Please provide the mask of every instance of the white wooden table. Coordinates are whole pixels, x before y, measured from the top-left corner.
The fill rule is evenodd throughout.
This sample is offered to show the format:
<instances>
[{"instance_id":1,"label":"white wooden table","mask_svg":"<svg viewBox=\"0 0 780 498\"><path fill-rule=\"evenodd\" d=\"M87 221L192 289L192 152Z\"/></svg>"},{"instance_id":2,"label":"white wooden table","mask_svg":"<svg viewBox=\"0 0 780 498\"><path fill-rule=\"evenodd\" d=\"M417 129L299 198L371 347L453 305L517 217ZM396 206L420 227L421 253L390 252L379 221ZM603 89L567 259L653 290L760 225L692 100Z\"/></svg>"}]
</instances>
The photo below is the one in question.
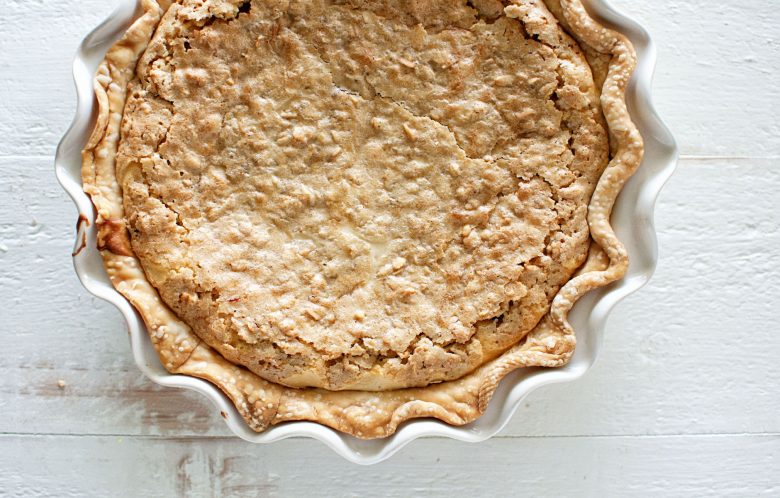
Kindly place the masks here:
<instances>
[{"instance_id":1,"label":"white wooden table","mask_svg":"<svg viewBox=\"0 0 780 498\"><path fill-rule=\"evenodd\" d=\"M112 0L1 0L0 25L0 319L3 350L0 356L0 496L175 496L179 495L260 496L562 495L621 496L780 496L780 149L780 10L777 0L614 0L615 5L639 20L659 42L660 60L655 88L658 107L679 140L683 156L678 171L660 198L657 215L662 258L652 284L620 305L610 320L602 359L582 381L535 391L501 436L476 446L437 438L417 441L387 462L367 469L347 463L316 442L300 439L256 447L232 437L209 402L196 395L157 387L144 378L133 363L122 319L116 310L85 293L69 262L76 212L54 179L52 159L55 146L75 110L69 63L80 39L114 8Z\"/></svg>"}]
</instances>

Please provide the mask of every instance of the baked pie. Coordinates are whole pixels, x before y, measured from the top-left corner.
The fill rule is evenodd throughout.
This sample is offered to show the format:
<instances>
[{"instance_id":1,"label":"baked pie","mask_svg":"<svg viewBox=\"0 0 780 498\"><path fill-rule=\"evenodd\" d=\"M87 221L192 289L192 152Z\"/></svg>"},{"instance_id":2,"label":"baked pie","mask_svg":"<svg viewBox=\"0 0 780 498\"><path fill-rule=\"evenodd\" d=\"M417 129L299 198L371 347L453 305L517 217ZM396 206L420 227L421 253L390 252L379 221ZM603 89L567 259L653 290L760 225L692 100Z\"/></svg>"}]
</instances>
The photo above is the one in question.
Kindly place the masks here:
<instances>
[{"instance_id":1,"label":"baked pie","mask_svg":"<svg viewBox=\"0 0 780 498\"><path fill-rule=\"evenodd\" d=\"M566 314L581 294L620 278L627 268L627 254L609 226L610 211L619 190L642 159L642 140L627 114L624 93L635 63L633 48L623 36L595 23L578 0L143 0L143 13L107 55L95 78L99 112L93 134L83 153L83 183L97 210L98 244L112 283L141 313L162 362L168 371L207 379L223 389L256 432L285 421L312 420L365 439L391 435L403 420L431 416L452 424L465 424L479 417L501 378L518 367L561 367L571 358L576 340Z\"/></svg>"}]
</instances>

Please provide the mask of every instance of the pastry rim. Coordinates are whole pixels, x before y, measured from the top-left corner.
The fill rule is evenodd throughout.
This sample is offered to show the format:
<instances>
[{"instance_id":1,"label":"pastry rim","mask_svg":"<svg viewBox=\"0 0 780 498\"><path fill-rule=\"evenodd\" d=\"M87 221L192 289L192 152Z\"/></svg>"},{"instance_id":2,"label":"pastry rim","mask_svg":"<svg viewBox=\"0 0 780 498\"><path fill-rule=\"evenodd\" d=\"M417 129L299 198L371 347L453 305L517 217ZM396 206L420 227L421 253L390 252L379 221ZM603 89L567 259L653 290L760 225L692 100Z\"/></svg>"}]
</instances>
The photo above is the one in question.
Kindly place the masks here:
<instances>
[{"instance_id":1,"label":"pastry rim","mask_svg":"<svg viewBox=\"0 0 780 498\"><path fill-rule=\"evenodd\" d=\"M562 0L570 30L581 43L598 52L611 55L610 70L602 95L602 106L612 137L613 157L598 183L591 201L588 218L594 244L591 258L582 272L567 283L554 300L550 316L551 323L564 334L549 345L520 343L501 356L461 379L427 387L380 392L335 392L318 389L290 389L268 382L228 362L204 344L162 304L155 289L148 283L121 231L122 205L116 182L101 182L110 178L111 148L116 146L124 99L122 80L134 72L134 61L143 51L169 1L142 0L143 14L111 50L99 68L95 83L99 112L96 126L83 155L85 188L97 209L98 245L112 283L141 313L164 365L172 373L186 374L212 381L231 398L252 429L259 432L272 425L291 420L312 420L364 439L391 435L402 421L419 417L434 417L455 425L467 424L482 414L500 379L511 371L524 366L557 367L567 363L574 349L574 332L565 317L573 304L585 292L617 280L625 274L628 262L625 250L612 231L609 221L612 206L622 186L642 160L642 141L626 110L625 89L636 62L632 47L626 38L595 23L578 0ZM604 254L610 259L608 265L598 256Z\"/></svg>"}]
</instances>

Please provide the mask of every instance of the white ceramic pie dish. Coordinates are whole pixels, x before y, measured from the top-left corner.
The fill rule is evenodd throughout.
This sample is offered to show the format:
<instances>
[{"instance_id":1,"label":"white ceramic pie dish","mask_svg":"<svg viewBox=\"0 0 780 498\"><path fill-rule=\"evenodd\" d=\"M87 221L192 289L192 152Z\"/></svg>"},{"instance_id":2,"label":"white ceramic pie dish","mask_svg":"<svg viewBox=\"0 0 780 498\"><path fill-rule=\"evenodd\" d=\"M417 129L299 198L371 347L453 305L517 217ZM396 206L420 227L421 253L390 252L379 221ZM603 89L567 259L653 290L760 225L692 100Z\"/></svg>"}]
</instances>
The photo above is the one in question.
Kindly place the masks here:
<instances>
[{"instance_id":1,"label":"white ceramic pie dish","mask_svg":"<svg viewBox=\"0 0 780 498\"><path fill-rule=\"evenodd\" d=\"M558 369L520 369L508 375L501 383L483 416L471 424L455 428L438 420L418 419L406 422L391 437L374 440L361 440L313 422L291 422L271 427L259 435L249 428L228 398L213 384L193 377L170 374L163 368L148 336L143 321L127 300L113 288L105 272L102 259L96 248L93 206L81 186L81 151L91 133L96 107L92 81L95 70L109 48L140 13L140 0L121 0L117 10L82 41L74 62L74 72L78 101L76 117L57 148L56 171L59 181L75 202L81 217L90 223L78 223L74 264L81 282L93 294L117 306L128 322L133 352L137 364L148 377L158 384L195 390L205 395L226 415L226 423L235 434L250 442L267 443L290 437L311 437L323 442L343 457L355 463L370 464L384 460L416 438L427 436L447 437L470 442L482 441L498 433L508 422L528 393L542 385L573 380L582 376L597 358L607 317L618 302L644 285L654 271L658 257L653 219L655 201L663 185L673 172L677 157L676 143L652 107L650 92L655 59L655 48L647 33L636 23L615 11L605 0L584 1L594 18L630 37L638 55L638 66L627 95L629 109L644 138L646 149L643 165L620 193L613 215L613 226L629 251L631 262L626 277L617 283L592 292L578 301L570 316L578 341L576 352L568 365Z\"/></svg>"}]
</instances>

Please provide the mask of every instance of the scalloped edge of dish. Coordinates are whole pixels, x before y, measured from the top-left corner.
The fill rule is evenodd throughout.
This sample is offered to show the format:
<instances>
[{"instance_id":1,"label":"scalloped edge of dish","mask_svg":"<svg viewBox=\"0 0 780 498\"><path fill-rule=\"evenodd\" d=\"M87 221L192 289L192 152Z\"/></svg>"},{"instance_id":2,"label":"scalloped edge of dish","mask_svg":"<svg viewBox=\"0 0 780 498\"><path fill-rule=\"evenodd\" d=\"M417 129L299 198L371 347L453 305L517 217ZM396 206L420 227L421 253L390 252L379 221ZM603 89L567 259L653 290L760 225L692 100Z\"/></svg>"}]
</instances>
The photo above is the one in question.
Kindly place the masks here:
<instances>
[{"instance_id":1,"label":"scalloped edge of dish","mask_svg":"<svg viewBox=\"0 0 780 498\"><path fill-rule=\"evenodd\" d=\"M652 105L651 88L656 58L656 49L648 33L637 23L617 11L605 0L584 0L585 5L594 18L627 36L633 43L638 56L638 64L628 90L627 98L629 110L645 141L645 157L641 166L620 193L611 219L617 234L627 247L631 260L627 275L618 282L590 293L578 301L569 317L577 335L578 345L569 364L557 369L519 369L503 379L484 414L473 423L456 427L437 420L419 419L406 422L391 436L383 439L361 440L313 422L290 422L271 427L262 433L256 433L248 427L230 400L213 384L190 376L169 374L161 365L140 316L125 298L114 289L107 276L95 242L94 207L81 188L81 152L91 132L96 112L92 78L106 51L140 14L140 0L121 0L115 11L82 41L73 64L73 72L77 93L77 109L75 118L57 148L55 167L57 178L77 206L81 220L86 218L90 223L78 223L74 266L80 280L88 291L118 308L127 321L134 358L137 365L153 382L165 386L194 390L206 396L224 414L227 426L239 437L253 443L269 443L292 437L308 437L319 440L345 459L358 464L373 464L385 460L416 439L423 437L445 437L468 442L480 442L494 436L506 426L529 393L544 385L575 380L584 375L598 357L608 316L617 303L646 284L655 270L658 253L653 217L656 199L676 167L678 153L676 143Z\"/></svg>"}]
</instances>

